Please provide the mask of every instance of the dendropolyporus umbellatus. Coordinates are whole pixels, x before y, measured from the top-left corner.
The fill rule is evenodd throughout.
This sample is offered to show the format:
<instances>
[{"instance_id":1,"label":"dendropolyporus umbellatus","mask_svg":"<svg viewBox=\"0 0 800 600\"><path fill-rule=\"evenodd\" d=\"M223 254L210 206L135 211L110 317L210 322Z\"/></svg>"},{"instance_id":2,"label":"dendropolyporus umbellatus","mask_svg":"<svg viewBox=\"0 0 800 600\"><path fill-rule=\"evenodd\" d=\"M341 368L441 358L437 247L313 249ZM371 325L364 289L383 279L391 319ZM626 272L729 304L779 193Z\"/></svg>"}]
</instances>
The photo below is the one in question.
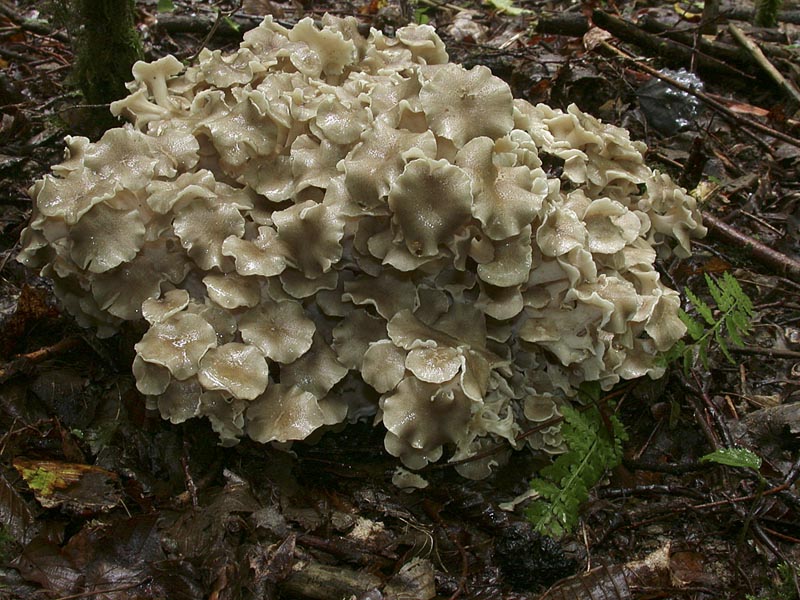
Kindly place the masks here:
<instances>
[{"instance_id":1,"label":"dendropolyporus umbellatus","mask_svg":"<svg viewBox=\"0 0 800 600\"><path fill-rule=\"evenodd\" d=\"M391 38L375 30L365 39L353 19L325 16L321 28L306 18L289 30L266 18L231 55L205 49L189 68L171 56L135 66L129 96L111 107L130 122L92 143L84 137L68 137L66 159L31 188L35 213L23 235L19 260L50 278L63 305L81 324L109 337L123 320L145 320L150 327L138 343L132 368L139 391L174 424L199 415L208 418L223 444L235 444L244 434L261 442L302 440L320 428L367 417L386 429L385 447L408 467L418 469L440 458L447 447L450 460L466 459L499 440L557 454L564 446L556 425L516 442L517 433L552 418L585 381L597 381L606 390L622 379L663 375L656 357L684 334L677 293L664 285L654 267L657 254L688 256L690 238L705 234L694 199L643 161L643 144L571 106L566 112L514 99L508 85L480 66L468 70L449 62L443 43L430 25L408 26ZM464 477L483 478L503 456L494 455L457 466ZM542 158L564 166L557 177L542 170Z\"/></svg>"}]
</instances>

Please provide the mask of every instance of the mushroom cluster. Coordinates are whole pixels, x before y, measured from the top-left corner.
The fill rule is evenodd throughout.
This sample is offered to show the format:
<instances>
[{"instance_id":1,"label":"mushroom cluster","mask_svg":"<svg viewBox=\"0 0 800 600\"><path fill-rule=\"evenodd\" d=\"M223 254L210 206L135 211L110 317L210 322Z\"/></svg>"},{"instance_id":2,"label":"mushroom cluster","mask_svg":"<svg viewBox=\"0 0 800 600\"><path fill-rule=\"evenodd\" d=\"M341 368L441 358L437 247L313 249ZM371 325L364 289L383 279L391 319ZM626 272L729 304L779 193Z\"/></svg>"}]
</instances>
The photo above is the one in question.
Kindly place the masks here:
<instances>
[{"instance_id":1,"label":"mushroom cluster","mask_svg":"<svg viewBox=\"0 0 800 600\"><path fill-rule=\"evenodd\" d=\"M451 461L473 456L498 439L554 453L564 449L557 425L516 441L517 433L554 417L584 381L598 381L606 390L620 380L664 373L655 358L684 334L677 293L663 285L654 266L657 254L687 256L691 237L705 234L694 199L643 161L643 146L622 129L604 124L572 105L566 112L514 99L508 86L481 65L468 70L449 62L444 45L430 25L408 26L391 38L374 29L365 39L352 18L325 17L320 28L307 18L288 30L268 18L231 55L205 49L188 69L172 56L134 66L130 95L112 105L112 112L131 121L93 143L82 137L68 137L66 160L31 188L35 213L23 236L19 260L52 280L56 294L82 326L94 326L102 337L113 334L122 321L143 319L150 326L137 345L133 367L137 388L174 424L196 416L207 417L225 445L246 435L261 442L298 441L327 426L369 417L386 428L385 447L414 470L440 458L446 446ZM464 477L484 477L502 456L460 464Z\"/></svg>"}]
</instances>

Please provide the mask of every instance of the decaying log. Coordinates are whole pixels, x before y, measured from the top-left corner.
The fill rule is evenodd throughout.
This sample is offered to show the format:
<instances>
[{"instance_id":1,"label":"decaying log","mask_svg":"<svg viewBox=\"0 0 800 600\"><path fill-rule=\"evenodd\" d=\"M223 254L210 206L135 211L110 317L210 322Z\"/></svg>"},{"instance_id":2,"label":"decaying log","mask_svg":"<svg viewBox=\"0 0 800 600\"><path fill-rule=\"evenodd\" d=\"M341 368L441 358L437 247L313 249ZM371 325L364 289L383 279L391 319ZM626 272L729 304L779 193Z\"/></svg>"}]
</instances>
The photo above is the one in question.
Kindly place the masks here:
<instances>
[{"instance_id":1,"label":"decaying log","mask_svg":"<svg viewBox=\"0 0 800 600\"><path fill-rule=\"evenodd\" d=\"M436 596L436 590L433 565L429 560L416 558L410 561L385 583L379 577L364 571L360 571L308 561L299 561L294 564L291 574L279 586L283 597L313 600L325 600L355 598L380 598L384 600L398 600L409 598L416 600L430 600Z\"/></svg>"},{"instance_id":2,"label":"decaying log","mask_svg":"<svg viewBox=\"0 0 800 600\"><path fill-rule=\"evenodd\" d=\"M197 15L179 15L164 13L157 16L156 27L162 29L170 34L181 33L188 33L204 35L210 31L216 22L216 18ZM235 38L240 38L244 32L254 29L264 19L261 17L257 18L249 18L236 15L231 17L229 22L226 18L219 23L216 34L224 37ZM237 27L232 26L233 22Z\"/></svg>"},{"instance_id":3,"label":"decaying log","mask_svg":"<svg viewBox=\"0 0 800 600\"><path fill-rule=\"evenodd\" d=\"M581 13L549 13L545 12L538 15L535 31L539 33L581 37L590 29L589 19ZM645 13L639 20L639 27L650 33L664 33L667 28L651 15ZM753 16L753 11L743 10L725 10L719 16L723 19L752 22ZM800 24L800 10L783 11L778 14L778 21L787 23ZM720 45L734 48L728 45L709 41L700 37L697 44L703 52L724 60L729 60L723 55L719 55L712 51L708 51L708 47ZM687 45L694 46L689 40L692 35L687 32L673 32L665 35L669 38ZM651 24L655 22L661 25L657 29Z\"/></svg>"},{"instance_id":4,"label":"decaying log","mask_svg":"<svg viewBox=\"0 0 800 600\"><path fill-rule=\"evenodd\" d=\"M740 21L753 22L755 11L747 9L735 9L723 11L723 16L731 20L736 20ZM800 24L800 10L788 10L784 11L779 11L777 17L778 22L782 22L796 24Z\"/></svg>"},{"instance_id":5,"label":"decaying log","mask_svg":"<svg viewBox=\"0 0 800 600\"><path fill-rule=\"evenodd\" d=\"M712 41L705 37L696 35L691 31L686 29L680 30L670 27L651 14L643 14L636 23L645 32L661 37L665 37L689 47L695 47L704 53L744 70L753 69L754 63L749 55L738 46L718 41Z\"/></svg>"},{"instance_id":6,"label":"decaying log","mask_svg":"<svg viewBox=\"0 0 800 600\"><path fill-rule=\"evenodd\" d=\"M606 42L602 42L599 47L628 61L637 68L667 83L677 89L696 97L702 102L720 114L727 120L750 130L754 130L797 147L800 147L800 140L777 130L737 114L720 102L701 92L681 83L653 68L635 59L625 52ZM763 147L768 148L760 138L755 138Z\"/></svg>"},{"instance_id":7,"label":"decaying log","mask_svg":"<svg viewBox=\"0 0 800 600\"><path fill-rule=\"evenodd\" d=\"M734 37L748 52L753 59L770 77L776 84L788 97L794 101L795 106L800 105L800 91L790 82L783 77L783 76L764 54L759 46L734 24L730 22L728 29Z\"/></svg>"},{"instance_id":8,"label":"decaying log","mask_svg":"<svg viewBox=\"0 0 800 600\"><path fill-rule=\"evenodd\" d=\"M631 43L656 54L669 61L686 66L694 64L699 71L712 75L724 75L752 82L756 81L751 76L713 57L675 41L649 34L634 24L615 17L600 10L594 10L592 16L593 22L599 27L607 31L619 39Z\"/></svg>"},{"instance_id":9,"label":"decaying log","mask_svg":"<svg viewBox=\"0 0 800 600\"><path fill-rule=\"evenodd\" d=\"M643 589L667 589L671 587L670 574L670 544L667 544L641 560L618 565L597 567L587 572L566 579L559 582L540 596L538 600L569 600L577 598L619 600L632 600L638 596L637 592Z\"/></svg>"},{"instance_id":10,"label":"decaying log","mask_svg":"<svg viewBox=\"0 0 800 600\"><path fill-rule=\"evenodd\" d=\"M52 29L48 24L40 21L25 18L17 13L9 3L0 2L0 15L4 16L23 30L39 35L56 39L64 43L70 43L69 37L64 31Z\"/></svg>"},{"instance_id":11,"label":"decaying log","mask_svg":"<svg viewBox=\"0 0 800 600\"><path fill-rule=\"evenodd\" d=\"M539 15L535 28L536 33L563 35L568 36L580 37L589 31L589 21L582 13L569 13L563 12L561 13L543 13Z\"/></svg>"},{"instance_id":12,"label":"decaying log","mask_svg":"<svg viewBox=\"0 0 800 600\"><path fill-rule=\"evenodd\" d=\"M263 20L266 15L248 15L234 14L225 19L219 20L213 17L166 14L158 14L156 26L171 34L180 33L186 33L204 35L208 34L217 23L217 28L214 34L232 39L240 39L244 33L257 27ZM285 27L292 28L296 21L276 19L275 22ZM369 24L359 24L358 28L360 33L365 36L369 35Z\"/></svg>"}]
</instances>

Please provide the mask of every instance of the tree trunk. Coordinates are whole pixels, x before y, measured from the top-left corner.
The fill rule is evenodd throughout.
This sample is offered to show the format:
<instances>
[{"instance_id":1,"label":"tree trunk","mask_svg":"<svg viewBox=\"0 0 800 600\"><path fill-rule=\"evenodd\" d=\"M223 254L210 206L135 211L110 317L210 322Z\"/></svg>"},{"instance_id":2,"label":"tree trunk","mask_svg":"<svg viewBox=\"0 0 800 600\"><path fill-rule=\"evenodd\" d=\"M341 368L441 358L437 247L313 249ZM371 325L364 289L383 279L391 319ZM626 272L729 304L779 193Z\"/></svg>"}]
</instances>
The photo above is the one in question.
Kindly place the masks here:
<instances>
[{"instance_id":1,"label":"tree trunk","mask_svg":"<svg viewBox=\"0 0 800 600\"><path fill-rule=\"evenodd\" d=\"M82 92L86 101L91 104L106 104L123 97L127 94L125 83L132 79L131 70L133 63L143 57L141 41L135 26L135 7L134 0L72 0L80 21L81 28L77 36L77 58L74 74L75 82Z\"/></svg>"}]
</instances>

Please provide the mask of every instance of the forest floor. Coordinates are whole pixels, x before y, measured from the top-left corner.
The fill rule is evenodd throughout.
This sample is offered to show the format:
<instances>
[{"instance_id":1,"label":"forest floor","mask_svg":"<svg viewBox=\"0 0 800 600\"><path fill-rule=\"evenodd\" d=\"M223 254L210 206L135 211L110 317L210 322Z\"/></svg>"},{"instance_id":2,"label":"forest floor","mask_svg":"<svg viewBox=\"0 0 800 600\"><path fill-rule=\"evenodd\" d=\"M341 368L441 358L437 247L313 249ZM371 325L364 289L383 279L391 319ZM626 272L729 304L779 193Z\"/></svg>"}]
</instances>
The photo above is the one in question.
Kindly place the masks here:
<instances>
[{"instance_id":1,"label":"forest floor","mask_svg":"<svg viewBox=\"0 0 800 600\"><path fill-rule=\"evenodd\" d=\"M3 0L0 4L0 536L0 598L170 598L359 598L470 599L799 598L800 530L800 268L800 127L797 98L776 83L732 37L729 22L762 45L769 60L796 86L800 76L797 26L785 22L775 29L754 29L747 23L748 6L724 6L716 34L699 36L696 5L626 0L592 5L557 0L518 2L519 16L501 10L504 2L420 1L413 17L436 26L455 62L486 65L511 85L516 97L564 108L571 102L606 121L624 126L650 147L647 159L699 196L710 231L690 259L659 265L670 286L709 299L705 278L733 274L753 303L752 330L741 348L731 344L732 364L712 342L706 367L697 362L688 373L676 366L660 381L629 384L619 392L618 413L628 432L623 461L590 495L575 531L554 542L534 534L520 507L509 513L498 506L523 494L542 459L520 452L486 481L466 481L448 467L427 470L428 489L408 494L390 483L397 461L384 452L381 433L363 423L323 437L314 445L296 444L290 453L249 442L222 449L207 424L190 422L174 427L146 409L129 371L133 340L123 335L100 342L60 311L46 283L14 261L19 235L31 211L26 188L62 157L64 135L100 135L67 79L73 59L68 36L50 10L60 3ZM168 13L151 0L137 2L139 23L148 60L172 53L185 60L202 46L235 48L243 30L267 13L286 23L328 11L388 30L402 23L400 8L383 2L246 0L242 3L176 2ZM717 449L745 447L762 460L754 469L699 460ZM685 53L649 43L657 29L684 33ZM697 95L682 92L654 76L654 71L686 83ZM229 15L210 39L205 39L219 9ZM700 45L719 62L701 61ZM631 29L614 29L617 18Z\"/></svg>"}]
</instances>

